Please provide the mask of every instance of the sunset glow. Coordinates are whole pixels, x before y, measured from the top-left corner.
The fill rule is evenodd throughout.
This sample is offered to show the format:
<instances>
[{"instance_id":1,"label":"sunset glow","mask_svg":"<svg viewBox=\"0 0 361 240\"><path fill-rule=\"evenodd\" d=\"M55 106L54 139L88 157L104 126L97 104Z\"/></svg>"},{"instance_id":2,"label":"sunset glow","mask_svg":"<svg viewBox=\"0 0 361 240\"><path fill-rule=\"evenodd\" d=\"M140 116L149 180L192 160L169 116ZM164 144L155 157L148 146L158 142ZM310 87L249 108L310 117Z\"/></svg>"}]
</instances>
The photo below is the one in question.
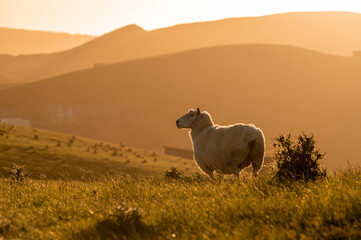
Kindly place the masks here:
<instances>
[{"instance_id":1,"label":"sunset glow","mask_svg":"<svg viewBox=\"0 0 361 240\"><path fill-rule=\"evenodd\" d=\"M153 1L145 0L108 0L104 1L96 0L65 0L61 1L53 0L0 0L0 27L27 29L100 35L126 25L131 24L136 24L148 30L179 24L192 22L213 20L233 17L256 16L286 12L305 11L344 11L357 12L361 13L361 4L357 1L293 1L281 0L273 1L263 0L249 1L229 0L225 1L215 0L199 0L195 1L189 0L157 0Z\"/></svg>"}]
</instances>

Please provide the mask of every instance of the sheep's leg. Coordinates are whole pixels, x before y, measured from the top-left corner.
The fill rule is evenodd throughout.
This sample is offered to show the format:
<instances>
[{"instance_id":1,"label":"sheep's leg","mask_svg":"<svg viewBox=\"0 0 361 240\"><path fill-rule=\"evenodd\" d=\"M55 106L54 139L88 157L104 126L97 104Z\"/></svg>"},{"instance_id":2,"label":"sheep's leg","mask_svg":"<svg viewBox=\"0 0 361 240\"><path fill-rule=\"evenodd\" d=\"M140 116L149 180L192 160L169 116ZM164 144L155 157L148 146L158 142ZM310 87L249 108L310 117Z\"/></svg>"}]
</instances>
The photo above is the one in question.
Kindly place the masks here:
<instances>
[{"instance_id":1,"label":"sheep's leg","mask_svg":"<svg viewBox=\"0 0 361 240\"><path fill-rule=\"evenodd\" d=\"M264 144L262 142L260 143L257 142L252 149L251 154L250 152L249 158L251 159L253 170L253 176L256 177L262 168L264 160L264 156L265 152Z\"/></svg>"},{"instance_id":2,"label":"sheep's leg","mask_svg":"<svg viewBox=\"0 0 361 240\"><path fill-rule=\"evenodd\" d=\"M215 171L211 170L207 170L209 171L205 171L208 176L213 180L215 179L213 173Z\"/></svg>"},{"instance_id":3,"label":"sheep's leg","mask_svg":"<svg viewBox=\"0 0 361 240\"><path fill-rule=\"evenodd\" d=\"M236 168L233 169L233 174L235 178L235 179L239 179L239 170Z\"/></svg>"},{"instance_id":4,"label":"sheep's leg","mask_svg":"<svg viewBox=\"0 0 361 240\"><path fill-rule=\"evenodd\" d=\"M195 159L197 164L201 170L207 174L211 179L215 179L213 175L214 169L212 168L210 168L206 165L201 157L197 155L195 155Z\"/></svg>"}]
</instances>

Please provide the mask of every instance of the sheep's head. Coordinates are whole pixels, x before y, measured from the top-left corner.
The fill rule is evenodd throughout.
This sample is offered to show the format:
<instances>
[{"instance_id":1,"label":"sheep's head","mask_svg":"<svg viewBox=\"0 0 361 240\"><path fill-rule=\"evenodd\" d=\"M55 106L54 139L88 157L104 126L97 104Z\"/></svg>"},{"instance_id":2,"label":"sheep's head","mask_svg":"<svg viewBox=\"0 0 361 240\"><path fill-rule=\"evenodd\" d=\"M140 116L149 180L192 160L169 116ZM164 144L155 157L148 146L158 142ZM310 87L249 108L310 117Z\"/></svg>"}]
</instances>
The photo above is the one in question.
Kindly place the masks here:
<instances>
[{"instance_id":1,"label":"sheep's head","mask_svg":"<svg viewBox=\"0 0 361 240\"><path fill-rule=\"evenodd\" d=\"M192 128L193 123L198 119L201 114L200 110L198 107L197 110L190 109L187 113L179 118L176 122L177 127L180 128Z\"/></svg>"}]
</instances>

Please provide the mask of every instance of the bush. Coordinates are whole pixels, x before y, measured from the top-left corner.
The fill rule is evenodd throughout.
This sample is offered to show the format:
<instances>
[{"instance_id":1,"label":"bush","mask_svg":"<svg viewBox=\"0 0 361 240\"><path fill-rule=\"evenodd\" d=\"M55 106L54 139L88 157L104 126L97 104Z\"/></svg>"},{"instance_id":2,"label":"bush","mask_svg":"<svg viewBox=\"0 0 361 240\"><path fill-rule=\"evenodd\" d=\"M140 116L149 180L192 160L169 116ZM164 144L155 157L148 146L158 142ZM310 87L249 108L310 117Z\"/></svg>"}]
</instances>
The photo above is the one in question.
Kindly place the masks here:
<instances>
[{"instance_id":1,"label":"bush","mask_svg":"<svg viewBox=\"0 0 361 240\"><path fill-rule=\"evenodd\" d=\"M131 208L120 206L118 206L115 211L105 216L103 220L98 221L95 226L87 230L83 231L79 237L74 239L144 239L144 237L140 237L150 232L150 228L144 223L143 219L144 211L138 208ZM99 237L93 237L97 235Z\"/></svg>"},{"instance_id":2,"label":"bush","mask_svg":"<svg viewBox=\"0 0 361 240\"><path fill-rule=\"evenodd\" d=\"M282 134L275 139L273 145L275 149L274 157L275 159L276 177L281 180L288 179L293 179L297 180L302 179L306 181L315 180L326 176L326 170L321 169L319 162L320 160L324 159L325 153L320 152L316 147L316 142L312 134L307 134L303 132L296 138L296 142L291 142L291 133L286 136Z\"/></svg>"},{"instance_id":3,"label":"bush","mask_svg":"<svg viewBox=\"0 0 361 240\"><path fill-rule=\"evenodd\" d=\"M75 136L72 136L68 141L68 146L72 146L75 140Z\"/></svg>"},{"instance_id":4,"label":"bush","mask_svg":"<svg viewBox=\"0 0 361 240\"><path fill-rule=\"evenodd\" d=\"M14 164L12 168L4 168L8 170L8 174L10 175L10 179L15 182L23 182L28 176L28 174L25 170L23 166L19 166Z\"/></svg>"},{"instance_id":5,"label":"bush","mask_svg":"<svg viewBox=\"0 0 361 240\"><path fill-rule=\"evenodd\" d=\"M166 170L164 173L165 178L172 179L180 179L184 172L183 171L178 169L175 167L171 167L171 170Z\"/></svg>"}]
</instances>

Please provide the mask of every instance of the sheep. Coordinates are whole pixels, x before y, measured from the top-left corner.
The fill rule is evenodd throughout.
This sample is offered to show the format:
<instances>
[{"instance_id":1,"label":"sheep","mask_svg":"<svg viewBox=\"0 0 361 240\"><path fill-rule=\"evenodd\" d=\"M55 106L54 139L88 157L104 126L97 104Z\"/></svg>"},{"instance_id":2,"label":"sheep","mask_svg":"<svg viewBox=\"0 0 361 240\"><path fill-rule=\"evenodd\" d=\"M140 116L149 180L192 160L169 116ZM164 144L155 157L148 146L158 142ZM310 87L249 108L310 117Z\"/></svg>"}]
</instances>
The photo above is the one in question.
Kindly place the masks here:
<instances>
[{"instance_id":1,"label":"sheep","mask_svg":"<svg viewBox=\"0 0 361 240\"><path fill-rule=\"evenodd\" d=\"M253 170L253 175L257 176L263 165L265 152L265 137L260 129L251 124L242 124L240 123L228 126L223 126L215 125L212 120L211 115L205 111L201 112L199 108L195 110L191 109L184 115L175 121L178 128L186 128L191 129L189 133L193 147L194 158L199 168L213 179L213 172L216 171L225 174L232 174L238 179L240 171L252 164Z\"/></svg>"}]
</instances>

